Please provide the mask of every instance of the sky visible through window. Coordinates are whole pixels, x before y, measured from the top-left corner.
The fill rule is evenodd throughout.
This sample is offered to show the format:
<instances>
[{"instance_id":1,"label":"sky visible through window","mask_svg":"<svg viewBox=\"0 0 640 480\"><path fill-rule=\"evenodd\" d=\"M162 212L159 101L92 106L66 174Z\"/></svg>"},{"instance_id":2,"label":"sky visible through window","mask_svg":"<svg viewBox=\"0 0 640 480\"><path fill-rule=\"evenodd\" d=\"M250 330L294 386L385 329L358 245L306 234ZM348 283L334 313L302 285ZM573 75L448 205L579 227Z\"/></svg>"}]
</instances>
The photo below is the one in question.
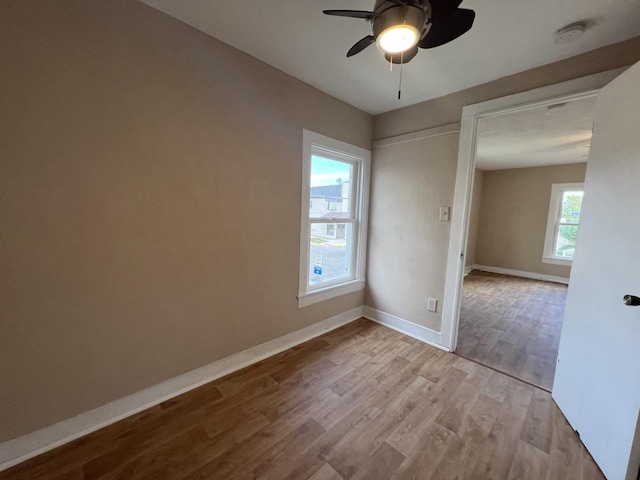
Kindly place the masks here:
<instances>
[{"instance_id":1,"label":"sky visible through window","mask_svg":"<svg viewBox=\"0 0 640 480\"><path fill-rule=\"evenodd\" d=\"M351 177L351 172L352 166L347 163L336 161L313 155L312 157L311 180L310 184L312 187L317 186L335 185L342 182L350 181Z\"/></svg>"}]
</instances>

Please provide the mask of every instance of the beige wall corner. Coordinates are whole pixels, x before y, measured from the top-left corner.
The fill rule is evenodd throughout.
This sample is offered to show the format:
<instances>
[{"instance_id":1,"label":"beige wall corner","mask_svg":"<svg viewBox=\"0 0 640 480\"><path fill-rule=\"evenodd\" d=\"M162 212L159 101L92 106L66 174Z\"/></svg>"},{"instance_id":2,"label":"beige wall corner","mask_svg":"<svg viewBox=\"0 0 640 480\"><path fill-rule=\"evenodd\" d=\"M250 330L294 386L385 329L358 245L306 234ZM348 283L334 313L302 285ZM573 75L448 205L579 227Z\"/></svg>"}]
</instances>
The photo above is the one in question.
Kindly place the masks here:
<instances>
[{"instance_id":1,"label":"beige wall corner","mask_svg":"<svg viewBox=\"0 0 640 480\"><path fill-rule=\"evenodd\" d=\"M485 171L483 177L483 187L480 205L475 264L542 274L566 278L570 277L570 267L543 263L542 258L551 190L551 185L555 183L575 183L584 182L587 163L542 167Z\"/></svg>"},{"instance_id":2,"label":"beige wall corner","mask_svg":"<svg viewBox=\"0 0 640 480\"><path fill-rule=\"evenodd\" d=\"M436 331L440 330L447 246L449 241L450 221L439 221L439 206L452 206L456 167L456 155L459 138L457 127L451 132L408 142L375 148L373 152L371 198L370 208L366 306ZM438 311L434 313L427 310L428 297L439 299Z\"/></svg>"},{"instance_id":3,"label":"beige wall corner","mask_svg":"<svg viewBox=\"0 0 640 480\"><path fill-rule=\"evenodd\" d=\"M440 331L441 316L426 311L426 299L433 294L440 295L438 288L443 288L445 281L445 269L450 225L437 225L435 215L445 196L453 197L454 178L458 152L457 135L448 136L446 143L456 139L451 145L443 146L444 139L434 138L422 140L422 147L413 147L411 143L396 144L394 139L409 140L420 137L423 130L435 131L440 127L460 121L463 106L477 103L629 65L640 59L640 36L632 39L551 64L513 75L443 97L376 116L373 127L374 145L394 145L388 148L375 148L373 154L372 205L370 219L368 284L365 305L435 330ZM552 276L566 277L567 268L546 264L541 270ZM411 235L401 235L387 225L405 228ZM407 203L409 208L395 213L402 221L394 219L394 212ZM397 254L398 244L402 244L407 253ZM451 165L452 170L434 168L436 165ZM476 250L475 264L482 263ZM416 165L416 171L412 173L410 165ZM548 205L548 193L545 201Z\"/></svg>"}]
</instances>

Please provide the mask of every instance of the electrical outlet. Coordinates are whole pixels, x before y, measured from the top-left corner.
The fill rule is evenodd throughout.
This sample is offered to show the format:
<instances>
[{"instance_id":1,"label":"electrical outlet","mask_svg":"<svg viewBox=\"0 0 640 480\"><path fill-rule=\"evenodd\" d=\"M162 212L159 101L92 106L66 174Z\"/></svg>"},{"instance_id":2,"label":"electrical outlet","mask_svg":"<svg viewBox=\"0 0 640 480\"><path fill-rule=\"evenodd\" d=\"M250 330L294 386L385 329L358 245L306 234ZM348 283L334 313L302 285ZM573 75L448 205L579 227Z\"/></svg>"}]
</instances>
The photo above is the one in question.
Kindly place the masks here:
<instances>
[{"instance_id":1,"label":"electrical outlet","mask_svg":"<svg viewBox=\"0 0 640 480\"><path fill-rule=\"evenodd\" d=\"M437 299L431 298L429 298L428 301L428 311L435 312L437 311Z\"/></svg>"}]
</instances>

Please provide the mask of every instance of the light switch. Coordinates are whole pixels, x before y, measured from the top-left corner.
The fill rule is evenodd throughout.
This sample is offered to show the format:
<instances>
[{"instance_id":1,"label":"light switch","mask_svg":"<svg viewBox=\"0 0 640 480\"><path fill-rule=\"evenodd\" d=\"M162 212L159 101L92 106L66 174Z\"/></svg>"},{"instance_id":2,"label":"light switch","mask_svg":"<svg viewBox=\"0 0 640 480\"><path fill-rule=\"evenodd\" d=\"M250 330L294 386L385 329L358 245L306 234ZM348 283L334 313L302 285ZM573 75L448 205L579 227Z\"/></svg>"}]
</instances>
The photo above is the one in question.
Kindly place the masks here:
<instances>
[{"instance_id":1,"label":"light switch","mask_svg":"<svg viewBox=\"0 0 640 480\"><path fill-rule=\"evenodd\" d=\"M428 308L427 306L428 311L435 312L437 311L437 299L433 298L428 298Z\"/></svg>"},{"instance_id":2,"label":"light switch","mask_svg":"<svg viewBox=\"0 0 640 480\"><path fill-rule=\"evenodd\" d=\"M446 206L441 206L439 212L439 220L442 221L449 221L450 219L450 207Z\"/></svg>"}]
</instances>

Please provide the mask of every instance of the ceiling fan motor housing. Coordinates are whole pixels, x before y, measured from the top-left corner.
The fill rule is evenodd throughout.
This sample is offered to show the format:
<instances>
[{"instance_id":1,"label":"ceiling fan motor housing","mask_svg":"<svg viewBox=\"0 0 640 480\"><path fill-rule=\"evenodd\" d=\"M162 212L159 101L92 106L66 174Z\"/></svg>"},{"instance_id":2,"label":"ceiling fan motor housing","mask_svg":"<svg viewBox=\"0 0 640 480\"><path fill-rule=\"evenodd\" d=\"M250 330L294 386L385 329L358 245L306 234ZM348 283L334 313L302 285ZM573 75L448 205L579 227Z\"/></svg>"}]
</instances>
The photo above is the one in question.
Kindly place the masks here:
<instances>
[{"instance_id":1,"label":"ceiling fan motor housing","mask_svg":"<svg viewBox=\"0 0 640 480\"><path fill-rule=\"evenodd\" d=\"M415 29L418 33L418 38L422 38L426 32L428 18L428 1L426 4L422 1L398 3L387 0L377 0L375 6L374 11L378 14L373 20L373 36L376 38L387 29L393 26L402 25L406 25Z\"/></svg>"},{"instance_id":2,"label":"ceiling fan motor housing","mask_svg":"<svg viewBox=\"0 0 640 480\"><path fill-rule=\"evenodd\" d=\"M397 6L397 8L387 9L376 17L373 21L373 34L376 37L389 27L404 24L413 27L422 35L427 19L424 10L414 6Z\"/></svg>"},{"instance_id":3,"label":"ceiling fan motor housing","mask_svg":"<svg viewBox=\"0 0 640 480\"><path fill-rule=\"evenodd\" d=\"M352 46L347 53L347 58L356 55L374 43L383 51L387 60L396 63L406 63L416 56L418 49L428 49L438 47L454 40L469 31L473 25L476 13L471 9L458 8L462 0L375 0L374 11L352 10L326 10L322 12L328 15L363 19L372 23L372 34L361 39Z\"/></svg>"}]
</instances>

